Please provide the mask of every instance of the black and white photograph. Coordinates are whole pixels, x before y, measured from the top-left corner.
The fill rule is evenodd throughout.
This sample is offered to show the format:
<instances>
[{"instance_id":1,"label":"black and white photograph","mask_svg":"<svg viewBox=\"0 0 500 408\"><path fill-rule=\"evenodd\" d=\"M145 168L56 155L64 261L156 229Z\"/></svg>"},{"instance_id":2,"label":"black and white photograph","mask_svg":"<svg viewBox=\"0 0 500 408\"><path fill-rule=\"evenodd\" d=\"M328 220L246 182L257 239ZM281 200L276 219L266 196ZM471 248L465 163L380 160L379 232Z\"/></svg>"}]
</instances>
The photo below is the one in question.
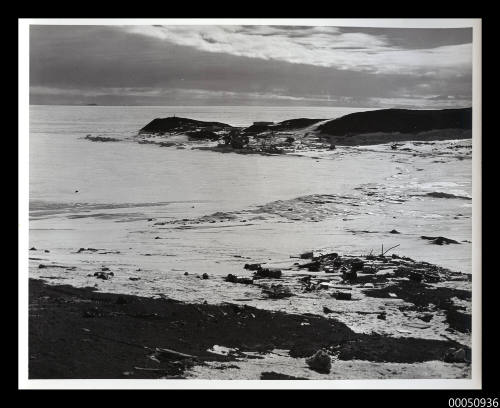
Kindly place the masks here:
<instances>
[{"instance_id":1,"label":"black and white photograph","mask_svg":"<svg viewBox=\"0 0 500 408\"><path fill-rule=\"evenodd\" d=\"M20 326L19 381L24 388L417 388L473 389L481 386L481 76L481 19L317 19L19 19L20 156L25 160L20 172L19 263Z\"/></svg>"}]
</instances>

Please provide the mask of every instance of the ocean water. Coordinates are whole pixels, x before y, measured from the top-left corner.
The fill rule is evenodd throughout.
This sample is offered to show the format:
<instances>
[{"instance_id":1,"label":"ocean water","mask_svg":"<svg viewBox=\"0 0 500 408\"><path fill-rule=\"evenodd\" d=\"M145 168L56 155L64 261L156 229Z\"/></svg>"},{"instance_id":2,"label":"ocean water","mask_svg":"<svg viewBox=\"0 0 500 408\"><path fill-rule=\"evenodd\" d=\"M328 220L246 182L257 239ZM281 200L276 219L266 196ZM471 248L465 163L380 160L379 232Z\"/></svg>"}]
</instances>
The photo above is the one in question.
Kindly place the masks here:
<instances>
[{"instance_id":1,"label":"ocean water","mask_svg":"<svg viewBox=\"0 0 500 408\"><path fill-rule=\"evenodd\" d=\"M289 261L291 256L311 249L322 248L345 253L366 253L399 244L397 253L471 274L472 199L472 169L470 157L457 158L455 154L467 141L440 142L432 146L407 144L420 154L391 151L390 146L367 146L360 148L342 148L312 157L237 155L187 149L163 148L126 141L114 143L97 143L82 139L86 134L125 137L131 136L152 119L174 115L244 126L260 120L279 121L298 117L335 118L358 110L347 108L205 107L143 107L31 106L30 111L29 169L30 201L30 245L38 249L30 252L30 276L47 278L54 283L67 283L79 286L97 286L99 290L155 296L160 294L189 301L223 301L243 295L244 288L214 280L200 282L193 277L204 272L220 277L230 273L243 275L243 263ZM421 235L450 237L462 243L456 245L435 246L422 239ZM115 272L115 279L97 282L92 274L105 265ZM74 271L58 268L38 270L39 263L76 266ZM204 222L202 218L215 213L223 214L222 220ZM90 247L100 252L78 251ZM448 199L434 193L450 194ZM389 234L394 228L402 234ZM140 281L128 280L139 275Z\"/></svg>"}]
</instances>

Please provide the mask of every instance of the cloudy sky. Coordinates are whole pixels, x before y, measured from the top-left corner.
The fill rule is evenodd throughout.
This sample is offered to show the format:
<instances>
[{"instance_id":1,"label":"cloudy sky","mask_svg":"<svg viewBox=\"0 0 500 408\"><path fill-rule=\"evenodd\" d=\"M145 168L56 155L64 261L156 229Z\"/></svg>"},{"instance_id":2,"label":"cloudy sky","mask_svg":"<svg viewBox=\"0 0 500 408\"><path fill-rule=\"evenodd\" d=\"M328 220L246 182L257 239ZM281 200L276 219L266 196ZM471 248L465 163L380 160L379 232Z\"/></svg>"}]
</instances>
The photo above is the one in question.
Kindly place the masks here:
<instances>
[{"instance_id":1,"label":"cloudy sky","mask_svg":"<svg viewBox=\"0 0 500 408\"><path fill-rule=\"evenodd\" d=\"M35 26L30 27L30 104L37 104L176 105L266 105L441 108L471 106L472 82L472 29L417 29L249 25L185 26Z\"/></svg>"}]
</instances>

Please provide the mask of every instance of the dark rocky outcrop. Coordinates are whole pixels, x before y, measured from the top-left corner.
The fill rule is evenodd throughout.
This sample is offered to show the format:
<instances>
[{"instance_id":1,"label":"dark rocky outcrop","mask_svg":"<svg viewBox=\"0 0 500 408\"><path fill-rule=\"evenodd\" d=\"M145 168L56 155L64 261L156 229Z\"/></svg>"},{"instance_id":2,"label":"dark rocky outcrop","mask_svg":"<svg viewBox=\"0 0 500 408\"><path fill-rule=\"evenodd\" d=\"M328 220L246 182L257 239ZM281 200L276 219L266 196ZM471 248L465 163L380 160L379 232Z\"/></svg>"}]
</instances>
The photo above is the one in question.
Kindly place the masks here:
<instances>
[{"instance_id":1,"label":"dark rocky outcrop","mask_svg":"<svg viewBox=\"0 0 500 408\"><path fill-rule=\"evenodd\" d=\"M199 129L201 130L189 131L184 133L191 139L200 140L210 140L214 141L219 140L220 136L213 132L205 129Z\"/></svg>"},{"instance_id":2,"label":"dark rocky outcrop","mask_svg":"<svg viewBox=\"0 0 500 408\"><path fill-rule=\"evenodd\" d=\"M472 108L465 108L461 109L425 110L389 109L352 113L337 119L331 120L317 127L321 133L336 136L347 136L357 134L383 132L392 133L396 132L403 133L416 133L439 129L471 129L472 125Z\"/></svg>"},{"instance_id":3,"label":"dark rocky outcrop","mask_svg":"<svg viewBox=\"0 0 500 408\"><path fill-rule=\"evenodd\" d=\"M304 128L325 120L326 119L298 118L294 119L287 120L273 124L266 125L260 124L255 124L248 127L244 129L244 132L249 133L259 133L267 131L279 131L296 130Z\"/></svg>"},{"instance_id":4,"label":"dark rocky outcrop","mask_svg":"<svg viewBox=\"0 0 500 408\"><path fill-rule=\"evenodd\" d=\"M141 129L138 133L160 133L167 132L196 131L200 131L201 129L212 132L233 128L230 125L218 122L208 122L179 117L170 117L166 118L157 118L153 120Z\"/></svg>"}]
</instances>

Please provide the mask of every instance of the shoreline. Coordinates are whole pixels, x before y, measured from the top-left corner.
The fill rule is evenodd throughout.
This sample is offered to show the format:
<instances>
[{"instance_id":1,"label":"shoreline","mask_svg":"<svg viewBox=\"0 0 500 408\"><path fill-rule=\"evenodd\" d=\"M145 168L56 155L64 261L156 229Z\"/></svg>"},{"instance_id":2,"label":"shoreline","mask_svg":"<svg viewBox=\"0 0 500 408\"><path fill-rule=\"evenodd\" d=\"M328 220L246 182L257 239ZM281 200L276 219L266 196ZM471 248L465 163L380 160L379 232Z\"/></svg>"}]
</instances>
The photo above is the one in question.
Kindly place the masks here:
<instances>
[{"instance_id":1,"label":"shoreline","mask_svg":"<svg viewBox=\"0 0 500 408\"><path fill-rule=\"evenodd\" d=\"M470 299L470 291L448 287L447 282L468 282L470 278L423 262L416 263L405 257L365 256L365 266L353 281L345 277L346 270L357 268L361 258L342 257L342 267L336 272L332 271L341 259L334 254L303 254L301 262L293 262L293 266L304 273L294 275L286 268L277 275L265 265L245 265L254 278L229 276L225 280L235 285L256 286L269 296L269 302L291 301L302 293L328 293L329 288L342 288L341 293L349 293L349 299L343 300L335 289L332 293L338 311L323 307L323 314L309 313L300 314L269 310L226 302L215 304L182 302L166 298L152 298L114 293L96 292L94 288L77 288L67 285L50 285L38 279L29 279L30 326L29 339L29 378L221 378L232 373L246 379L299 379L400 378L444 378L467 378L470 374L470 347L445 335L435 339L415 335L444 311L450 331L470 332L470 317L459 311L463 307L453 302L451 298ZM400 325L394 305L406 314L416 312L419 323L413 323L413 330L401 330L400 335L388 335L376 330L367 333L354 330L342 320L342 315L353 312L354 305L364 303L359 297L363 291L367 296L365 300L371 311L354 310L355 319L373 319L383 325ZM329 373L318 372L307 365L307 359L320 350L325 351L331 357L332 367ZM376 312L370 304L381 299L399 297L405 303L396 303ZM390 272L387 267L400 264L396 271ZM421 274L419 280L412 277L414 273Z\"/></svg>"}]
</instances>

